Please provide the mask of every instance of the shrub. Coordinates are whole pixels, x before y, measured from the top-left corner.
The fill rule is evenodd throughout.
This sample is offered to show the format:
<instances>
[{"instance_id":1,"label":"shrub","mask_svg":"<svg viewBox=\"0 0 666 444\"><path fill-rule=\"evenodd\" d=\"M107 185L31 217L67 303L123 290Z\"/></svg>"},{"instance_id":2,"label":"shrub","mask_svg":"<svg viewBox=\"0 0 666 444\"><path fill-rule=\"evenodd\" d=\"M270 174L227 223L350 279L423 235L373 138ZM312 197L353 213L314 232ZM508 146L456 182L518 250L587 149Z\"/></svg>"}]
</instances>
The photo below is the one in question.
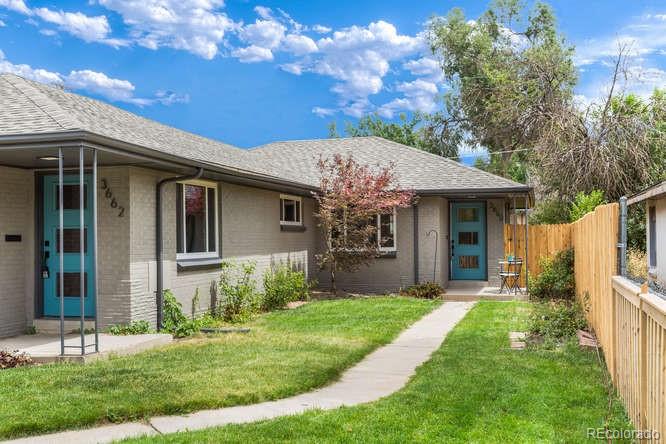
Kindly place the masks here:
<instances>
[{"instance_id":1,"label":"shrub","mask_svg":"<svg viewBox=\"0 0 666 444\"><path fill-rule=\"evenodd\" d=\"M647 254L641 250L635 249L629 249L627 252L627 271L630 276L641 279L647 281L648 279L648 263Z\"/></svg>"},{"instance_id":2,"label":"shrub","mask_svg":"<svg viewBox=\"0 0 666 444\"><path fill-rule=\"evenodd\" d=\"M529 218L529 223L534 225L543 224L555 224L568 223L570 218L570 210L568 204L564 201L560 199L546 199L538 202Z\"/></svg>"},{"instance_id":3,"label":"shrub","mask_svg":"<svg viewBox=\"0 0 666 444\"><path fill-rule=\"evenodd\" d=\"M603 191L599 190L594 190L588 194L581 192L577 194L571 206L570 215L570 221L574 222L580 219L587 214L594 211L596 207L606 203Z\"/></svg>"},{"instance_id":4,"label":"shrub","mask_svg":"<svg viewBox=\"0 0 666 444\"><path fill-rule=\"evenodd\" d=\"M404 296L417 298L430 299L435 299L440 297L445 292L443 288L438 284L433 282L427 282L414 285L409 287L405 289L401 290L400 294Z\"/></svg>"},{"instance_id":5,"label":"shrub","mask_svg":"<svg viewBox=\"0 0 666 444\"><path fill-rule=\"evenodd\" d=\"M264 274L264 294L262 302L262 309L266 311L285 308L289 302L307 299L309 288L304 272L293 270L289 265L283 264L274 269L269 271Z\"/></svg>"},{"instance_id":6,"label":"shrub","mask_svg":"<svg viewBox=\"0 0 666 444\"><path fill-rule=\"evenodd\" d=\"M163 322L162 331L167 332L178 338L186 337L198 333L202 325L201 319L195 318L187 318L182 311L182 304L178 302L174 294L169 290L164 290Z\"/></svg>"},{"instance_id":7,"label":"shrub","mask_svg":"<svg viewBox=\"0 0 666 444\"><path fill-rule=\"evenodd\" d=\"M530 296L540 300L551 299L573 299L575 295L574 254L573 248L558 253L552 258L542 258L541 263L542 271L538 276L534 277L530 276Z\"/></svg>"},{"instance_id":8,"label":"shrub","mask_svg":"<svg viewBox=\"0 0 666 444\"><path fill-rule=\"evenodd\" d=\"M143 320L135 321L128 324L122 324L112 325L108 327L107 332L112 335L136 335L149 333L151 330L150 325L147 321Z\"/></svg>"},{"instance_id":9,"label":"shrub","mask_svg":"<svg viewBox=\"0 0 666 444\"><path fill-rule=\"evenodd\" d=\"M22 366L33 364L33 361L31 357L25 353L20 352L16 351L13 352L5 350L0 350L0 370L5 369L14 368Z\"/></svg>"},{"instance_id":10,"label":"shrub","mask_svg":"<svg viewBox=\"0 0 666 444\"><path fill-rule=\"evenodd\" d=\"M545 343L551 344L563 342L575 336L577 330L586 329L588 325L581 305L577 301L561 300L554 300L535 304L529 319L529 331L532 335L536 335L542 337Z\"/></svg>"},{"instance_id":11,"label":"shrub","mask_svg":"<svg viewBox=\"0 0 666 444\"><path fill-rule=\"evenodd\" d=\"M234 265L225 261L222 265L222 271L218 285L219 289L219 295L218 306L216 311L221 318L225 321L234 323L247 321L256 312L261 304L261 299L256 290L256 284L253 278L255 267L255 263L247 263L238 265Z\"/></svg>"}]
</instances>

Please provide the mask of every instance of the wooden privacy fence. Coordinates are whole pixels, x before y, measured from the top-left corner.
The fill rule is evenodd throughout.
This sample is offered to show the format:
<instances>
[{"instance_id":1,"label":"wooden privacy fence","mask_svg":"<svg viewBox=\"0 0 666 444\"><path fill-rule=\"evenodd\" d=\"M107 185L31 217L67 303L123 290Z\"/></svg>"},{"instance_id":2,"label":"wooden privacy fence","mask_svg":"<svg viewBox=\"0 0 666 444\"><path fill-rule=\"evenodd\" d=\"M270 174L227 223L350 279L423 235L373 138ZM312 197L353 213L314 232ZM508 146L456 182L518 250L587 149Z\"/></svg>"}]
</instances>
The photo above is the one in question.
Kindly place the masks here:
<instances>
[{"instance_id":1,"label":"wooden privacy fence","mask_svg":"<svg viewBox=\"0 0 666 444\"><path fill-rule=\"evenodd\" d=\"M527 267L530 276L536 276L541 273L542 269L540 263L542 257L551 257L563 250L571 248L571 225L567 224L555 224L551 225L534 225L528 226L528 246ZM523 258L525 255L525 225L519 225L516 226L514 243L514 226L510 224L504 225L504 251L505 257L514 256ZM521 274L521 286L525 288L525 264Z\"/></svg>"},{"instance_id":2,"label":"wooden privacy fence","mask_svg":"<svg viewBox=\"0 0 666 444\"><path fill-rule=\"evenodd\" d=\"M624 402L636 430L660 432L661 437L666 437L666 301L645 291L627 279L617 276L617 247L619 227L618 221L619 209L617 204L608 204L600 207L572 225L572 244L575 250L575 274L578 297L589 307L588 320L593 328L602 347L613 382Z\"/></svg>"}]
</instances>

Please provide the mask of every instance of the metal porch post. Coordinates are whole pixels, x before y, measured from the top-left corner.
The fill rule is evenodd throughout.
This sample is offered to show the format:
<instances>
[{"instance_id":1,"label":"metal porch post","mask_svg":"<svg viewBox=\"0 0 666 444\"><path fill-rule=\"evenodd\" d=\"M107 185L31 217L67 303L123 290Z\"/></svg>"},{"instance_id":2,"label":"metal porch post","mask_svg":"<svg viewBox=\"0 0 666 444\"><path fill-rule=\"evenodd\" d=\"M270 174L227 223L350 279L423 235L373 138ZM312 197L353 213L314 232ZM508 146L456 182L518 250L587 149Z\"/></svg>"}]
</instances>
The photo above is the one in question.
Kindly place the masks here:
<instances>
[{"instance_id":1,"label":"metal porch post","mask_svg":"<svg viewBox=\"0 0 666 444\"><path fill-rule=\"evenodd\" d=\"M64 248L64 227L63 204L63 183L64 179L63 166L63 152L62 148L59 148L59 160L58 173L59 181L58 185L59 193L58 201L59 215L59 231L58 235L59 251L59 270L56 276L58 280L59 292L60 298L59 302L60 310L60 332L61 356L65 356L64 329L64 258L63 254Z\"/></svg>"},{"instance_id":2,"label":"metal porch post","mask_svg":"<svg viewBox=\"0 0 666 444\"><path fill-rule=\"evenodd\" d=\"M92 228L93 232L93 243L94 283L93 305L94 309L94 324L95 346L95 352L99 352L98 314L98 305L97 301L98 289L98 234L97 226L98 222L97 207L97 173L98 162L97 155L97 149L93 149L93 178L92 176L93 185L92 189L93 199L92 203L93 207L93 224Z\"/></svg>"},{"instance_id":3,"label":"metal porch post","mask_svg":"<svg viewBox=\"0 0 666 444\"><path fill-rule=\"evenodd\" d=\"M85 355L85 289L85 249L85 221L84 217L85 213L84 206L85 199L84 168L84 149L82 145L79 149L79 221L80 225L79 229L80 241L80 328L81 350L81 355ZM65 249L61 243L61 250Z\"/></svg>"}]
</instances>

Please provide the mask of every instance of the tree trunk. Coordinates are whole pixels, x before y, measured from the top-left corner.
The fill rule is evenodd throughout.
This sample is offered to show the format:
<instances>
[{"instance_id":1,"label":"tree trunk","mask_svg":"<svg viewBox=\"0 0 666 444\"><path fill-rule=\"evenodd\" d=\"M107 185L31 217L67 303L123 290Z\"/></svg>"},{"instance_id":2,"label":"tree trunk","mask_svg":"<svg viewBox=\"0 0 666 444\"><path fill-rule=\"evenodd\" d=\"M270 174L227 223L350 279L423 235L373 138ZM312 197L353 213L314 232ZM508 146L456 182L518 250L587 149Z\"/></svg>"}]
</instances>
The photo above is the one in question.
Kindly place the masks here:
<instances>
[{"instance_id":1,"label":"tree trunk","mask_svg":"<svg viewBox=\"0 0 666 444\"><path fill-rule=\"evenodd\" d=\"M332 261L331 266L330 272L331 280L331 291L334 296L338 295L337 294L336 277L336 270L337 266L335 261Z\"/></svg>"}]
</instances>

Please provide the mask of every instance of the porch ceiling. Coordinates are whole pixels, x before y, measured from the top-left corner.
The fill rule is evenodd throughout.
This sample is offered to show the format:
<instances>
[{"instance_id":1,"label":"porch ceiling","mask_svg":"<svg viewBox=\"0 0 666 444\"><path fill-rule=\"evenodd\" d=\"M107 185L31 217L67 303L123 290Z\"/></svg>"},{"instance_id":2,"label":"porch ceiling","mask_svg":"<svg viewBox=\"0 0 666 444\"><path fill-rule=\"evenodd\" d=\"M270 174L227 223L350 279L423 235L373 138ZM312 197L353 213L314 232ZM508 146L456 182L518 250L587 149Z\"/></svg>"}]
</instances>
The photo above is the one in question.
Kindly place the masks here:
<instances>
[{"instance_id":1,"label":"porch ceiling","mask_svg":"<svg viewBox=\"0 0 666 444\"><path fill-rule=\"evenodd\" d=\"M58 151L57 147L36 146L34 147L0 147L0 165L10 167L30 169L49 169L58 167L58 160L57 162ZM102 151L98 151L98 166L132 165L151 167L157 167L156 163L123 155L118 153ZM65 168L73 168L78 167L79 161L79 152L78 148L63 148ZM92 165L92 151L86 148L84 156L85 166L88 167ZM49 157L54 158L54 160L43 159Z\"/></svg>"}]
</instances>

